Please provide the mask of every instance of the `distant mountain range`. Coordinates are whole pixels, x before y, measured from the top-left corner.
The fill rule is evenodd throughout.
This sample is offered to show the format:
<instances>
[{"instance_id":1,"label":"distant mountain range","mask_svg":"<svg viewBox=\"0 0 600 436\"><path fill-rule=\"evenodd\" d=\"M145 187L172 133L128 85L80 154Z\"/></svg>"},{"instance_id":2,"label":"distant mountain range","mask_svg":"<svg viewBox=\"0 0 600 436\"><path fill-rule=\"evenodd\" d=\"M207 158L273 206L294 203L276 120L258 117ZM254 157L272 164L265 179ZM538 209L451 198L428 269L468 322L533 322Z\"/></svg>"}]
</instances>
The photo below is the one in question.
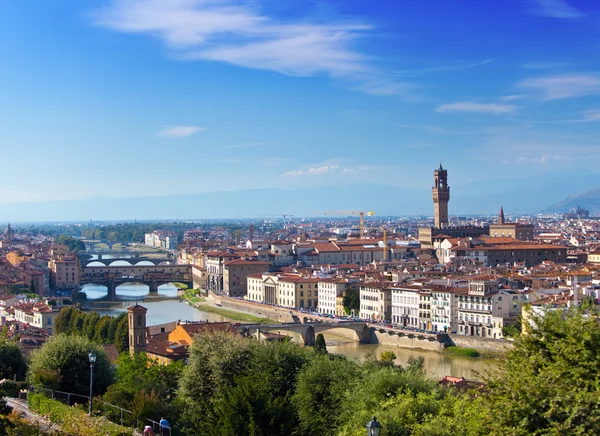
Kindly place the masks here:
<instances>
[{"instance_id":1,"label":"distant mountain range","mask_svg":"<svg viewBox=\"0 0 600 436\"><path fill-rule=\"evenodd\" d=\"M115 220L151 220L237 218L251 218L279 216L285 213L300 217L317 216L326 211L349 210L374 211L377 216L422 215L431 216L433 212L430 185L411 189L384 185L359 185L347 187L300 188L293 191L275 188L150 197L116 198L103 197L74 200L0 204L0 222ZM523 178L505 176L451 187L451 198L449 206L451 215L480 214L496 214L502 205L507 214L526 213L536 213L553 204L557 211L567 210L574 205L600 210L600 190L593 190L561 200L573 193L597 184L598 175L590 175L573 177L549 175ZM590 198L589 203L581 199ZM594 197L596 203L590 203Z\"/></svg>"},{"instance_id":2,"label":"distant mountain range","mask_svg":"<svg viewBox=\"0 0 600 436\"><path fill-rule=\"evenodd\" d=\"M592 214L596 215L600 214L600 188L593 188L571 195L547 208L546 211L560 213L568 212L579 207L590 210Z\"/></svg>"}]
</instances>

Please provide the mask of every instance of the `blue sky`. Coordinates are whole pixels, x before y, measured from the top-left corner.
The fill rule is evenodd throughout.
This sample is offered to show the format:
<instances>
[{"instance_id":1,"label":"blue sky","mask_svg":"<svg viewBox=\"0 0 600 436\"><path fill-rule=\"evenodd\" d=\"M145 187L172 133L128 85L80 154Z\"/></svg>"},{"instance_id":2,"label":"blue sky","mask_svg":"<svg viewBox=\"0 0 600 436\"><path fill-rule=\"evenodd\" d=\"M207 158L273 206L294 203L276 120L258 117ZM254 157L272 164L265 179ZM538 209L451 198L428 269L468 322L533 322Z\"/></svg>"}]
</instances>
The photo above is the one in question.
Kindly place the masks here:
<instances>
[{"instance_id":1,"label":"blue sky","mask_svg":"<svg viewBox=\"0 0 600 436\"><path fill-rule=\"evenodd\" d=\"M286 188L380 184L405 187L429 185L439 158L450 171L450 184L454 186L496 178L596 172L600 155L600 4L591 0L430 0L326 1L248 0L13 0L0 4L0 118L0 139L4 182L0 188L0 203L92 197L158 195L271 187Z\"/></svg>"}]
</instances>

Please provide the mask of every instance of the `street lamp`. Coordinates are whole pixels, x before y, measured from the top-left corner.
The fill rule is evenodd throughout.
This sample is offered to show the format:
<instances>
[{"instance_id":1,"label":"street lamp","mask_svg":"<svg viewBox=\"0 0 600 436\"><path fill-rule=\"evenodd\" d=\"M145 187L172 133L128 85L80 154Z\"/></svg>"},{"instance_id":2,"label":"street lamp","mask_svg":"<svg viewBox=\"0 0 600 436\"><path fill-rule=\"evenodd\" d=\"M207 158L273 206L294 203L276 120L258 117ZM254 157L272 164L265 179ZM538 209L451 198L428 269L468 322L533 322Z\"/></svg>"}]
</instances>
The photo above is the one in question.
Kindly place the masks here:
<instances>
[{"instance_id":1,"label":"street lamp","mask_svg":"<svg viewBox=\"0 0 600 436\"><path fill-rule=\"evenodd\" d=\"M90 366L90 386L89 407L89 413L91 416L92 412L92 408L93 388L93 372L94 364L96 361L96 355L94 351L92 350L88 355Z\"/></svg>"},{"instance_id":2,"label":"street lamp","mask_svg":"<svg viewBox=\"0 0 600 436\"><path fill-rule=\"evenodd\" d=\"M372 420L366 425L367 431L367 436L379 436L381 432L382 426L377 420L375 416L374 416Z\"/></svg>"}]
</instances>

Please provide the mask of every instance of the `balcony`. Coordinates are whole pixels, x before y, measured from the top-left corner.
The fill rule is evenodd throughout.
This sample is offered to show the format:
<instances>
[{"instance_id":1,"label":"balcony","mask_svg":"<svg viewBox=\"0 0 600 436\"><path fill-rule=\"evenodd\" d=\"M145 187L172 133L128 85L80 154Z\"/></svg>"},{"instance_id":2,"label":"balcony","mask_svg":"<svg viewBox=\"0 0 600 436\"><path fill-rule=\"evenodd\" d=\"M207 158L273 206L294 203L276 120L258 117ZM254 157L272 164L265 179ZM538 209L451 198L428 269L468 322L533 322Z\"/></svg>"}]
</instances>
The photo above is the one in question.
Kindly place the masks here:
<instances>
[{"instance_id":1,"label":"balcony","mask_svg":"<svg viewBox=\"0 0 600 436\"><path fill-rule=\"evenodd\" d=\"M459 306L458 311L461 312L469 312L483 314L487 314L491 315L492 313L492 309L474 309L460 308Z\"/></svg>"}]
</instances>

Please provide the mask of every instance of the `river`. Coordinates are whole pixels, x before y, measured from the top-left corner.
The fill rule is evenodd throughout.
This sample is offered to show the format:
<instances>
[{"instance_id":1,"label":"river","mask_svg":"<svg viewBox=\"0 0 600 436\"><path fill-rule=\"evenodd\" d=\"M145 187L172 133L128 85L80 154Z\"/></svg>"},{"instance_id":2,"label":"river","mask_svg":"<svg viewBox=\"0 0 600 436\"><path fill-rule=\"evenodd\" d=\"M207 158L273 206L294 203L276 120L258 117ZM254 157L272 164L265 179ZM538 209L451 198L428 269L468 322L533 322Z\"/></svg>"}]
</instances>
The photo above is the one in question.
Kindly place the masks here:
<instances>
[{"instance_id":1,"label":"river","mask_svg":"<svg viewBox=\"0 0 600 436\"><path fill-rule=\"evenodd\" d=\"M205 312L191 306L177 299L177 288L172 284L163 285L158 288L158 294L150 295L148 287L142 284L125 284L117 287L117 301L111 301L99 300L107 294L105 286L95 285L86 285L82 288L88 298L86 306L102 315L107 314L116 316L130 306L136 303L142 304L148 309L147 316L147 325L155 325L177 320L221 322L230 320L222 315ZM362 344L331 334L324 333L329 352L342 354L351 359L363 360L367 353L372 352L378 355L385 351L393 351L397 357L396 362L403 365L407 363L409 358L422 356L425 360L425 368L430 377L440 380L445 374L470 379L481 379L481 374L485 374L488 367L488 361L481 359L473 359L451 356L437 352L388 346L376 344ZM301 337L292 334L293 339L298 342Z\"/></svg>"}]
</instances>

